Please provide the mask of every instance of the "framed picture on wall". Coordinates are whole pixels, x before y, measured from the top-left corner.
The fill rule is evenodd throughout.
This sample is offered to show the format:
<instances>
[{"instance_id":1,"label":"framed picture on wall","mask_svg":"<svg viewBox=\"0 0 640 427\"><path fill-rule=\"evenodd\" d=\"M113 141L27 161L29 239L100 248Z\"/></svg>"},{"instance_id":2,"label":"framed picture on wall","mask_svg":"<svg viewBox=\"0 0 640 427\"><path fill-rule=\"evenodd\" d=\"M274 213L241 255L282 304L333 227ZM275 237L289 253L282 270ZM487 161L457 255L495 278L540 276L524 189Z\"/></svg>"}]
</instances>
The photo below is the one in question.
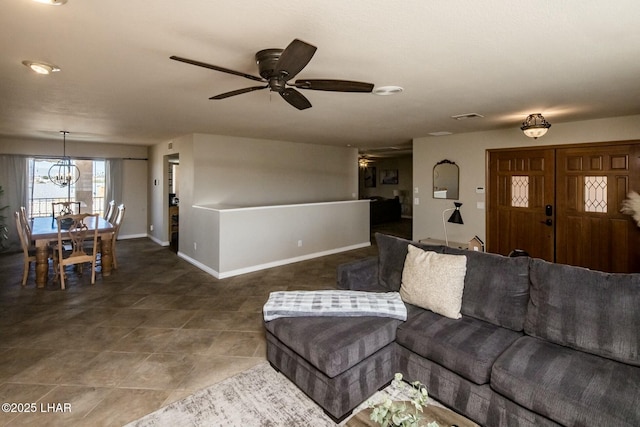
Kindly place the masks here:
<instances>
[{"instance_id":1,"label":"framed picture on wall","mask_svg":"<svg viewBox=\"0 0 640 427\"><path fill-rule=\"evenodd\" d=\"M388 169L386 170L382 170L381 175L381 184L396 185L397 185L399 181L398 178L398 169Z\"/></svg>"},{"instance_id":2,"label":"framed picture on wall","mask_svg":"<svg viewBox=\"0 0 640 427\"><path fill-rule=\"evenodd\" d=\"M363 174L364 180L364 184L365 188L372 188L376 187L376 167L366 167Z\"/></svg>"}]
</instances>

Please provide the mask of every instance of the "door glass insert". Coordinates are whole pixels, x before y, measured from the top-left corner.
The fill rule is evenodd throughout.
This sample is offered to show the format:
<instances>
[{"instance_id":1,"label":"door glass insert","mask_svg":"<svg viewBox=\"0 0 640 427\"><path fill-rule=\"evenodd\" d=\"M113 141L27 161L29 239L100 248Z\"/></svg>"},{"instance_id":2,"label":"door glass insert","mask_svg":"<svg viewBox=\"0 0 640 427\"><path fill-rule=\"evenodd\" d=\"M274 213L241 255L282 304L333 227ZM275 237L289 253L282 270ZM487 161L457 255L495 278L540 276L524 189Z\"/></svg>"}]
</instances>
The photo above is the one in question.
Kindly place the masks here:
<instances>
[{"instance_id":1,"label":"door glass insert","mask_svg":"<svg viewBox=\"0 0 640 427\"><path fill-rule=\"evenodd\" d=\"M511 207L528 207L529 201L529 176L511 176Z\"/></svg>"},{"instance_id":2,"label":"door glass insert","mask_svg":"<svg viewBox=\"0 0 640 427\"><path fill-rule=\"evenodd\" d=\"M585 212L607 213L607 176L584 176L584 206Z\"/></svg>"}]
</instances>

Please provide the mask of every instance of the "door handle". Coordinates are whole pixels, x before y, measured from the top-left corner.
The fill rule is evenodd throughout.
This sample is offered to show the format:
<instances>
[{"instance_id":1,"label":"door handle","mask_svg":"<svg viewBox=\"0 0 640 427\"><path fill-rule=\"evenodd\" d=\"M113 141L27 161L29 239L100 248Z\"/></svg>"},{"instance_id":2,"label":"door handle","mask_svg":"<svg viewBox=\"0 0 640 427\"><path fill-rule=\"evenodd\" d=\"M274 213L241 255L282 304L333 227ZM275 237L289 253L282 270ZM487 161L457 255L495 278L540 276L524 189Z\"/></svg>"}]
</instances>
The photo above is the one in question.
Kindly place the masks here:
<instances>
[{"instance_id":1,"label":"door handle","mask_svg":"<svg viewBox=\"0 0 640 427\"><path fill-rule=\"evenodd\" d=\"M541 223L546 225L548 226L552 226L553 224L553 223L552 219L547 219L544 221L540 221Z\"/></svg>"}]
</instances>

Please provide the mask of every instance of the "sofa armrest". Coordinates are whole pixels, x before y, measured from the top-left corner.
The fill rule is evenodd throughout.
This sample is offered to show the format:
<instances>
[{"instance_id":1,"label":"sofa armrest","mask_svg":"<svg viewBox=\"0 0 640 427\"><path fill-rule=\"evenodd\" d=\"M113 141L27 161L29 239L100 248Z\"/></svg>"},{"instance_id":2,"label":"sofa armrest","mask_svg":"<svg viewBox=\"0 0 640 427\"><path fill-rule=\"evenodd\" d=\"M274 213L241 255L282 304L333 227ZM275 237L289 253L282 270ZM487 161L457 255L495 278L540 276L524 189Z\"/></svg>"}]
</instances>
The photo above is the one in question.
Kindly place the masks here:
<instances>
[{"instance_id":1,"label":"sofa armrest","mask_svg":"<svg viewBox=\"0 0 640 427\"><path fill-rule=\"evenodd\" d=\"M337 288L348 290L371 291L381 292L382 291L388 291L378 283L378 257L374 256L351 262L339 265L337 269Z\"/></svg>"}]
</instances>

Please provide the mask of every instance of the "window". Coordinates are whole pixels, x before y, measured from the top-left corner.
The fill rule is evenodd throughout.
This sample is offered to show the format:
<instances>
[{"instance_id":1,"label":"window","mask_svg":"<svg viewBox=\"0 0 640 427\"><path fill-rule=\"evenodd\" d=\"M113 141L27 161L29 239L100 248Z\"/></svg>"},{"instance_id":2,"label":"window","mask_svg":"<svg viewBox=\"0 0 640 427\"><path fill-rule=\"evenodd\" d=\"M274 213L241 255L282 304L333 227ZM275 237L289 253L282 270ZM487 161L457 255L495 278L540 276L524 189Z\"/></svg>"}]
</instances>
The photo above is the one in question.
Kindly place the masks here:
<instances>
[{"instance_id":1,"label":"window","mask_svg":"<svg viewBox=\"0 0 640 427\"><path fill-rule=\"evenodd\" d=\"M607 197L607 176L584 176L584 206L585 212L606 213L608 204Z\"/></svg>"},{"instance_id":2,"label":"window","mask_svg":"<svg viewBox=\"0 0 640 427\"><path fill-rule=\"evenodd\" d=\"M524 208L528 207L529 181L529 176L511 176L511 207L522 207Z\"/></svg>"},{"instance_id":3,"label":"window","mask_svg":"<svg viewBox=\"0 0 640 427\"><path fill-rule=\"evenodd\" d=\"M105 191L105 160L78 160L72 159L72 163L80 169L80 178L76 183L64 188L55 185L49 181L48 173L51 166L56 163L59 159L43 159L29 158L28 182L29 216L34 217L52 216L52 202L65 201L81 201L81 212L103 214Z\"/></svg>"}]
</instances>

